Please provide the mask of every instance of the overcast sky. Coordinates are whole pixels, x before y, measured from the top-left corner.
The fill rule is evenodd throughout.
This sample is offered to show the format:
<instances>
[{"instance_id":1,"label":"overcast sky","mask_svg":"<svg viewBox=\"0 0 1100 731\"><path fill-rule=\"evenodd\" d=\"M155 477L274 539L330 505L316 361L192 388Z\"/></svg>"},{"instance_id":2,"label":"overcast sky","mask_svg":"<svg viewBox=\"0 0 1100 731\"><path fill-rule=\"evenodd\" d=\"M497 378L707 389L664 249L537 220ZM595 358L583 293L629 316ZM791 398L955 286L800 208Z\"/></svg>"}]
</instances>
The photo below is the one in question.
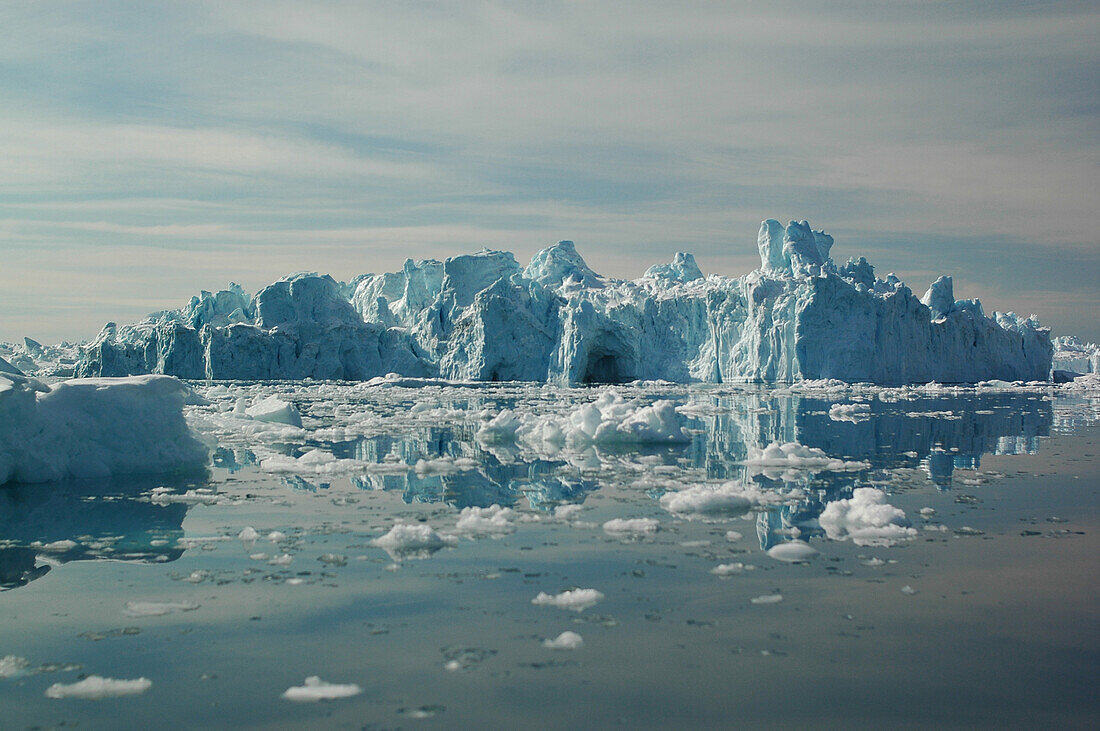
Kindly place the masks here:
<instances>
[{"instance_id":1,"label":"overcast sky","mask_svg":"<svg viewBox=\"0 0 1100 731\"><path fill-rule=\"evenodd\" d=\"M694 252L705 273L744 274L759 264L754 240L762 218L803 219L835 235L834 259L866 255L881 276L893 270L919 294L941 273L954 274L956 297L980 297L987 308L1035 313L1057 333L1100 339L1100 7L1094 2L643 2L163 2L13 2L0 5L0 339L90 339L107 320L131 321L235 280L251 291L295 270L328 272L339 278L398 269L405 258L445 257L488 247L512 250L522 263L546 244L569 237L598 272L632 278L679 250Z\"/></svg>"}]
</instances>

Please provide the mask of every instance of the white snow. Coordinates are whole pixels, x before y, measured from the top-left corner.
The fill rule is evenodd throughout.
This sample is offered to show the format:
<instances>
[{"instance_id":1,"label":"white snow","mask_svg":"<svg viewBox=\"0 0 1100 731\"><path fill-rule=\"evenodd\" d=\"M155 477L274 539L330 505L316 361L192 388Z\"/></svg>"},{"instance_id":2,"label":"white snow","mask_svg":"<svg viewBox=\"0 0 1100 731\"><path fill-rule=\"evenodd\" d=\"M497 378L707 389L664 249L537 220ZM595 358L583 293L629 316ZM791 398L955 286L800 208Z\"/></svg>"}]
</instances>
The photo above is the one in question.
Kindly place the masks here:
<instances>
[{"instance_id":1,"label":"white snow","mask_svg":"<svg viewBox=\"0 0 1100 731\"><path fill-rule=\"evenodd\" d=\"M202 469L207 463L207 449L192 436L183 417L183 405L195 397L192 390L176 379L168 376L143 376L65 381L51 387L29 378L0 372L0 484L9 481L42 482L73 478L98 478L121 474L160 473Z\"/></svg>"},{"instance_id":2,"label":"white snow","mask_svg":"<svg viewBox=\"0 0 1100 731\"><path fill-rule=\"evenodd\" d=\"M551 595L541 591L530 603L539 606L550 606L580 612L595 605L604 598L604 594L594 589L589 588L585 589L576 589L564 591L556 595Z\"/></svg>"},{"instance_id":3,"label":"white snow","mask_svg":"<svg viewBox=\"0 0 1100 731\"><path fill-rule=\"evenodd\" d=\"M107 678L96 675L91 675L75 683L69 684L56 683L48 687L44 695L50 698L58 699L71 698L86 700L97 700L108 698L136 695L143 693L151 687L152 683L149 679L143 677L131 680L123 680Z\"/></svg>"},{"instance_id":4,"label":"white snow","mask_svg":"<svg viewBox=\"0 0 1100 731\"><path fill-rule=\"evenodd\" d=\"M310 676L305 679L303 686L292 686L282 693L282 697L288 700L298 702L315 702L325 700L332 700L350 697L360 694L364 690L357 684L336 684L325 682L318 676Z\"/></svg>"},{"instance_id":5,"label":"white snow","mask_svg":"<svg viewBox=\"0 0 1100 731\"><path fill-rule=\"evenodd\" d=\"M542 644L545 648L555 650L574 650L579 649L584 646L584 641L581 635L571 631L564 631L554 639L545 639Z\"/></svg>"},{"instance_id":6,"label":"white snow","mask_svg":"<svg viewBox=\"0 0 1100 731\"><path fill-rule=\"evenodd\" d=\"M818 519L827 536L834 540L845 540L849 538L857 545L872 546L886 546L915 537L918 532L911 527L904 511L887 503L885 492L876 488L865 487L854 489L852 498L829 502Z\"/></svg>"}]
</instances>

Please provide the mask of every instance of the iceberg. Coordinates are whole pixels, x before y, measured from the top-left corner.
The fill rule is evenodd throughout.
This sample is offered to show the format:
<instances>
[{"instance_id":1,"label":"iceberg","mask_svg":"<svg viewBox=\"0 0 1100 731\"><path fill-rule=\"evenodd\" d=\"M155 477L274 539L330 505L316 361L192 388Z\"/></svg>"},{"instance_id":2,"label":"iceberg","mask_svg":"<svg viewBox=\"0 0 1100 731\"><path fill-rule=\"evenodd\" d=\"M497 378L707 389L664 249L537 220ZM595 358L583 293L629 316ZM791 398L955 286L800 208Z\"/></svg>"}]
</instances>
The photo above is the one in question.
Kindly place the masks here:
<instances>
[{"instance_id":1,"label":"iceberg","mask_svg":"<svg viewBox=\"0 0 1100 731\"><path fill-rule=\"evenodd\" d=\"M0 482L43 482L74 478L100 478L122 474L153 474L201 470L207 465L208 451L190 432L183 415L183 404L197 400L191 389L174 377L161 375L71 380L48 386L34 378L8 371L0 372Z\"/></svg>"},{"instance_id":2,"label":"iceberg","mask_svg":"<svg viewBox=\"0 0 1100 731\"><path fill-rule=\"evenodd\" d=\"M81 352L74 371L83 378L154 373L209 380L323 379L364 381L380 377L458 381L536 381L560 385L629 383L640 379L679 382L789 382L826 379L887 385L1047 380L1050 376L1054 349L1049 332L1036 318L996 312L987 317L979 300L956 300L951 277L939 277L920 298L893 274L881 280L864 257L839 265L831 258L833 237L802 222L763 221L757 236L760 268L742 277L705 276L691 254L681 252L632 281L604 277L589 268L572 241L560 241L538 252L525 268L508 252L487 250L444 260L407 260L399 272L362 275L345 284L320 274L299 273L273 283L250 298L236 283L217 293L203 292L179 310L161 311L129 326L110 323ZM1064 356L1065 367L1085 364ZM1059 353L1078 347L1066 341Z\"/></svg>"}]
</instances>

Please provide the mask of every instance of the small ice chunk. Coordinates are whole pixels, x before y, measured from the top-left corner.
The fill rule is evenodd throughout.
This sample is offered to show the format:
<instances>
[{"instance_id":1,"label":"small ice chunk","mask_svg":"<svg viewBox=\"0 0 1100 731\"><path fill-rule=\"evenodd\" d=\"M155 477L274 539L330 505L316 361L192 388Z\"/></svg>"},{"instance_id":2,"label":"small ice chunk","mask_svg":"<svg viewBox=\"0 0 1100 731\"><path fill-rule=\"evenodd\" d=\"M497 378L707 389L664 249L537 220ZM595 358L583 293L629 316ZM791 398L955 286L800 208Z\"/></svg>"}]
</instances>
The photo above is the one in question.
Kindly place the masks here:
<instances>
[{"instance_id":1,"label":"small ice chunk","mask_svg":"<svg viewBox=\"0 0 1100 731\"><path fill-rule=\"evenodd\" d=\"M43 546L43 550L53 552L65 552L76 548L78 544L72 540L66 539L48 543Z\"/></svg>"},{"instance_id":2,"label":"small ice chunk","mask_svg":"<svg viewBox=\"0 0 1100 731\"><path fill-rule=\"evenodd\" d=\"M271 565L277 565L284 566L289 565L293 562L293 558L289 553L284 553L274 557L268 562Z\"/></svg>"},{"instance_id":3,"label":"small ice chunk","mask_svg":"<svg viewBox=\"0 0 1100 731\"><path fill-rule=\"evenodd\" d=\"M512 509L495 504L487 508L481 508L474 506L463 508L454 529L458 532L470 536L487 536L498 537L509 534L516 530L512 521L517 517Z\"/></svg>"},{"instance_id":4,"label":"small ice chunk","mask_svg":"<svg viewBox=\"0 0 1100 731\"><path fill-rule=\"evenodd\" d=\"M556 650L575 650L583 647L584 641L581 635L571 631L565 631L553 639L545 639L542 644L546 648Z\"/></svg>"},{"instance_id":5,"label":"small ice chunk","mask_svg":"<svg viewBox=\"0 0 1100 731\"><path fill-rule=\"evenodd\" d=\"M818 520L829 539L840 540L851 538L856 545L867 546L889 546L901 540L907 540L917 536L917 531L910 527L910 523L902 510L887 503L885 493L878 488L855 488L852 498L835 501L828 504Z\"/></svg>"},{"instance_id":6,"label":"small ice chunk","mask_svg":"<svg viewBox=\"0 0 1100 731\"><path fill-rule=\"evenodd\" d=\"M254 420L263 422L284 424L296 427L302 427L301 417L297 408L292 404L282 400L275 396L270 396L255 403L250 407L244 410L245 414Z\"/></svg>"},{"instance_id":7,"label":"small ice chunk","mask_svg":"<svg viewBox=\"0 0 1100 731\"><path fill-rule=\"evenodd\" d=\"M247 543L252 543L259 539L260 535L253 527L249 526L241 530L237 537L240 541Z\"/></svg>"},{"instance_id":8,"label":"small ice chunk","mask_svg":"<svg viewBox=\"0 0 1100 731\"><path fill-rule=\"evenodd\" d=\"M734 563L720 564L711 569L712 574L722 577L726 577L742 573L745 569L744 563L739 562Z\"/></svg>"},{"instance_id":9,"label":"small ice chunk","mask_svg":"<svg viewBox=\"0 0 1100 731\"><path fill-rule=\"evenodd\" d=\"M725 536L728 541L734 542L742 540L743 534L737 531L730 530L726 532Z\"/></svg>"},{"instance_id":10,"label":"small ice chunk","mask_svg":"<svg viewBox=\"0 0 1100 731\"><path fill-rule=\"evenodd\" d=\"M661 496L659 501L662 508L680 517L693 518L717 518L743 515L755 506L782 502L783 498L777 493L762 490L754 485L743 485L733 482L729 482L720 486L698 485L676 492L670 492Z\"/></svg>"},{"instance_id":11,"label":"small ice chunk","mask_svg":"<svg viewBox=\"0 0 1100 731\"><path fill-rule=\"evenodd\" d=\"M752 604L760 605L769 604L773 604L781 602L783 598L781 594L770 594L768 595L763 595L755 597L750 600Z\"/></svg>"},{"instance_id":12,"label":"small ice chunk","mask_svg":"<svg viewBox=\"0 0 1100 731\"><path fill-rule=\"evenodd\" d=\"M659 521L651 518L642 518L628 519L616 518L603 523L603 530L609 534L622 537L651 535L659 531Z\"/></svg>"},{"instance_id":13,"label":"small ice chunk","mask_svg":"<svg viewBox=\"0 0 1100 731\"><path fill-rule=\"evenodd\" d=\"M322 681L319 676L310 676L305 679L303 686L289 687L281 696L288 700L298 702L313 702L351 697L363 692L362 688L356 684L335 684Z\"/></svg>"},{"instance_id":14,"label":"small ice chunk","mask_svg":"<svg viewBox=\"0 0 1100 731\"><path fill-rule=\"evenodd\" d=\"M398 523L386 534L371 541L371 544L384 550L395 560L402 558L426 558L446 545L445 539L428 524L410 524Z\"/></svg>"},{"instance_id":15,"label":"small ice chunk","mask_svg":"<svg viewBox=\"0 0 1100 731\"><path fill-rule=\"evenodd\" d=\"M799 540L793 540L788 542L778 544L769 549L766 553L772 558L781 561L791 563L807 562L817 556L819 552L807 543Z\"/></svg>"},{"instance_id":16,"label":"small ice chunk","mask_svg":"<svg viewBox=\"0 0 1100 731\"><path fill-rule=\"evenodd\" d=\"M107 698L137 695L145 692L151 687L152 683L149 679L143 677L132 680L123 680L107 678L96 675L91 675L75 683L69 684L56 683L50 686L45 693L46 697L57 699L68 698L74 698L86 700L98 700Z\"/></svg>"},{"instance_id":17,"label":"small ice chunk","mask_svg":"<svg viewBox=\"0 0 1100 731\"><path fill-rule=\"evenodd\" d=\"M917 593L917 591L909 585L905 585L900 589L901 593L908 595L913 595Z\"/></svg>"},{"instance_id":18,"label":"small ice chunk","mask_svg":"<svg viewBox=\"0 0 1100 731\"><path fill-rule=\"evenodd\" d=\"M277 543L282 541L286 539L286 535L279 531L271 531L267 536L268 540L273 543Z\"/></svg>"},{"instance_id":19,"label":"small ice chunk","mask_svg":"<svg viewBox=\"0 0 1100 731\"><path fill-rule=\"evenodd\" d=\"M185 601L181 602L160 602L132 601L126 603L126 609L122 611L124 615L134 617L141 617L162 616L173 613L194 611L200 608L199 604Z\"/></svg>"},{"instance_id":20,"label":"small ice chunk","mask_svg":"<svg viewBox=\"0 0 1100 731\"><path fill-rule=\"evenodd\" d=\"M22 672L29 664L25 658L13 655L8 655L0 659L0 679L10 678Z\"/></svg>"},{"instance_id":21,"label":"small ice chunk","mask_svg":"<svg viewBox=\"0 0 1100 731\"><path fill-rule=\"evenodd\" d=\"M594 588L568 590L553 596L542 591L533 599L531 603L538 606L551 606L578 612L582 611L593 606L604 598L603 594Z\"/></svg>"},{"instance_id":22,"label":"small ice chunk","mask_svg":"<svg viewBox=\"0 0 1100 731\"><path fill-rule=\"evenodd\" d=\"M748 459L744 461L745 466L762 468L777 467L792 469L836 471L858 471L870 468L870 463L862 461L847 461L831 457L820 449L805 446L796 442L781 443L777 441L762 449L750 446Z\"/></svg>"},{"instance_id":23,"label":"small ice chunk","mask_svg":"<svg viewBox=\"0 0 1100 731\"><path fill-rule=\"evenodd\" d=\"M578 504L563 504L555 507L554 512L554 518L561 520L570 520L582 511L582 506Z\"/></svg>"}]
</instances>

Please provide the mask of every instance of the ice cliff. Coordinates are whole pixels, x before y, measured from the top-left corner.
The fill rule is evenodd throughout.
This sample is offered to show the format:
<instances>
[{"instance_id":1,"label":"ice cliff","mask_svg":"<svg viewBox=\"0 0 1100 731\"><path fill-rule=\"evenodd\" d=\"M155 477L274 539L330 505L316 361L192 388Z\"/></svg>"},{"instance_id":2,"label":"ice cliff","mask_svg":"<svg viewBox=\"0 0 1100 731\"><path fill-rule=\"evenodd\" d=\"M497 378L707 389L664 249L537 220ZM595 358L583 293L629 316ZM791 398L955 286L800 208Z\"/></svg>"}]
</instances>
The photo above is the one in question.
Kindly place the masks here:
<instances>
[{"instance_id":1,"label":"ice cliff","mask_svg":"<svg viewBox=\"0 0 1100 731\"><path fill-rule=\"evenodd\" d=\"M388 373L478 381L530 380L567 384L661 379L671 381L790 381L827 378L883 384L1001 380L1047 380L1051 370L1053 343L1035 318L996 313L987 318L978 300L955 300L951 277L940 277L921 298L891 274L881 280L863 257L838 266L830 257L833 238L803 222L766 220L757 234L761 268L743 277L704 276L691 254L678 253L670 264L652 266L633 282L602 277L590 268L569 240L541 250L525 268L510 253L490 250L439 260L408 260L400 272L362 275L347 285L317 274L297 274L271 284L251 298L236 284L219 293L203 292L182 309L155 313L142 322L119 327L111 322L81 354L77 375L102 377L156 372L194 379L365 379Z\"/></svg>"},{"instance_id":2,"label":"ice cliff","mask_svg":"<svg viewBox=\"0 0 1100 731\"><path fill-rule=\"evenodd\" d=\"M100 478L123 474L161 473L204 469L208 450L191 435L182 413L185 402L195 398L191 390L177 379L157 374L132 377L72 380L48 386L0 362L0 482L42 482L73 478Z\"/></svg>"}]
</instances>

